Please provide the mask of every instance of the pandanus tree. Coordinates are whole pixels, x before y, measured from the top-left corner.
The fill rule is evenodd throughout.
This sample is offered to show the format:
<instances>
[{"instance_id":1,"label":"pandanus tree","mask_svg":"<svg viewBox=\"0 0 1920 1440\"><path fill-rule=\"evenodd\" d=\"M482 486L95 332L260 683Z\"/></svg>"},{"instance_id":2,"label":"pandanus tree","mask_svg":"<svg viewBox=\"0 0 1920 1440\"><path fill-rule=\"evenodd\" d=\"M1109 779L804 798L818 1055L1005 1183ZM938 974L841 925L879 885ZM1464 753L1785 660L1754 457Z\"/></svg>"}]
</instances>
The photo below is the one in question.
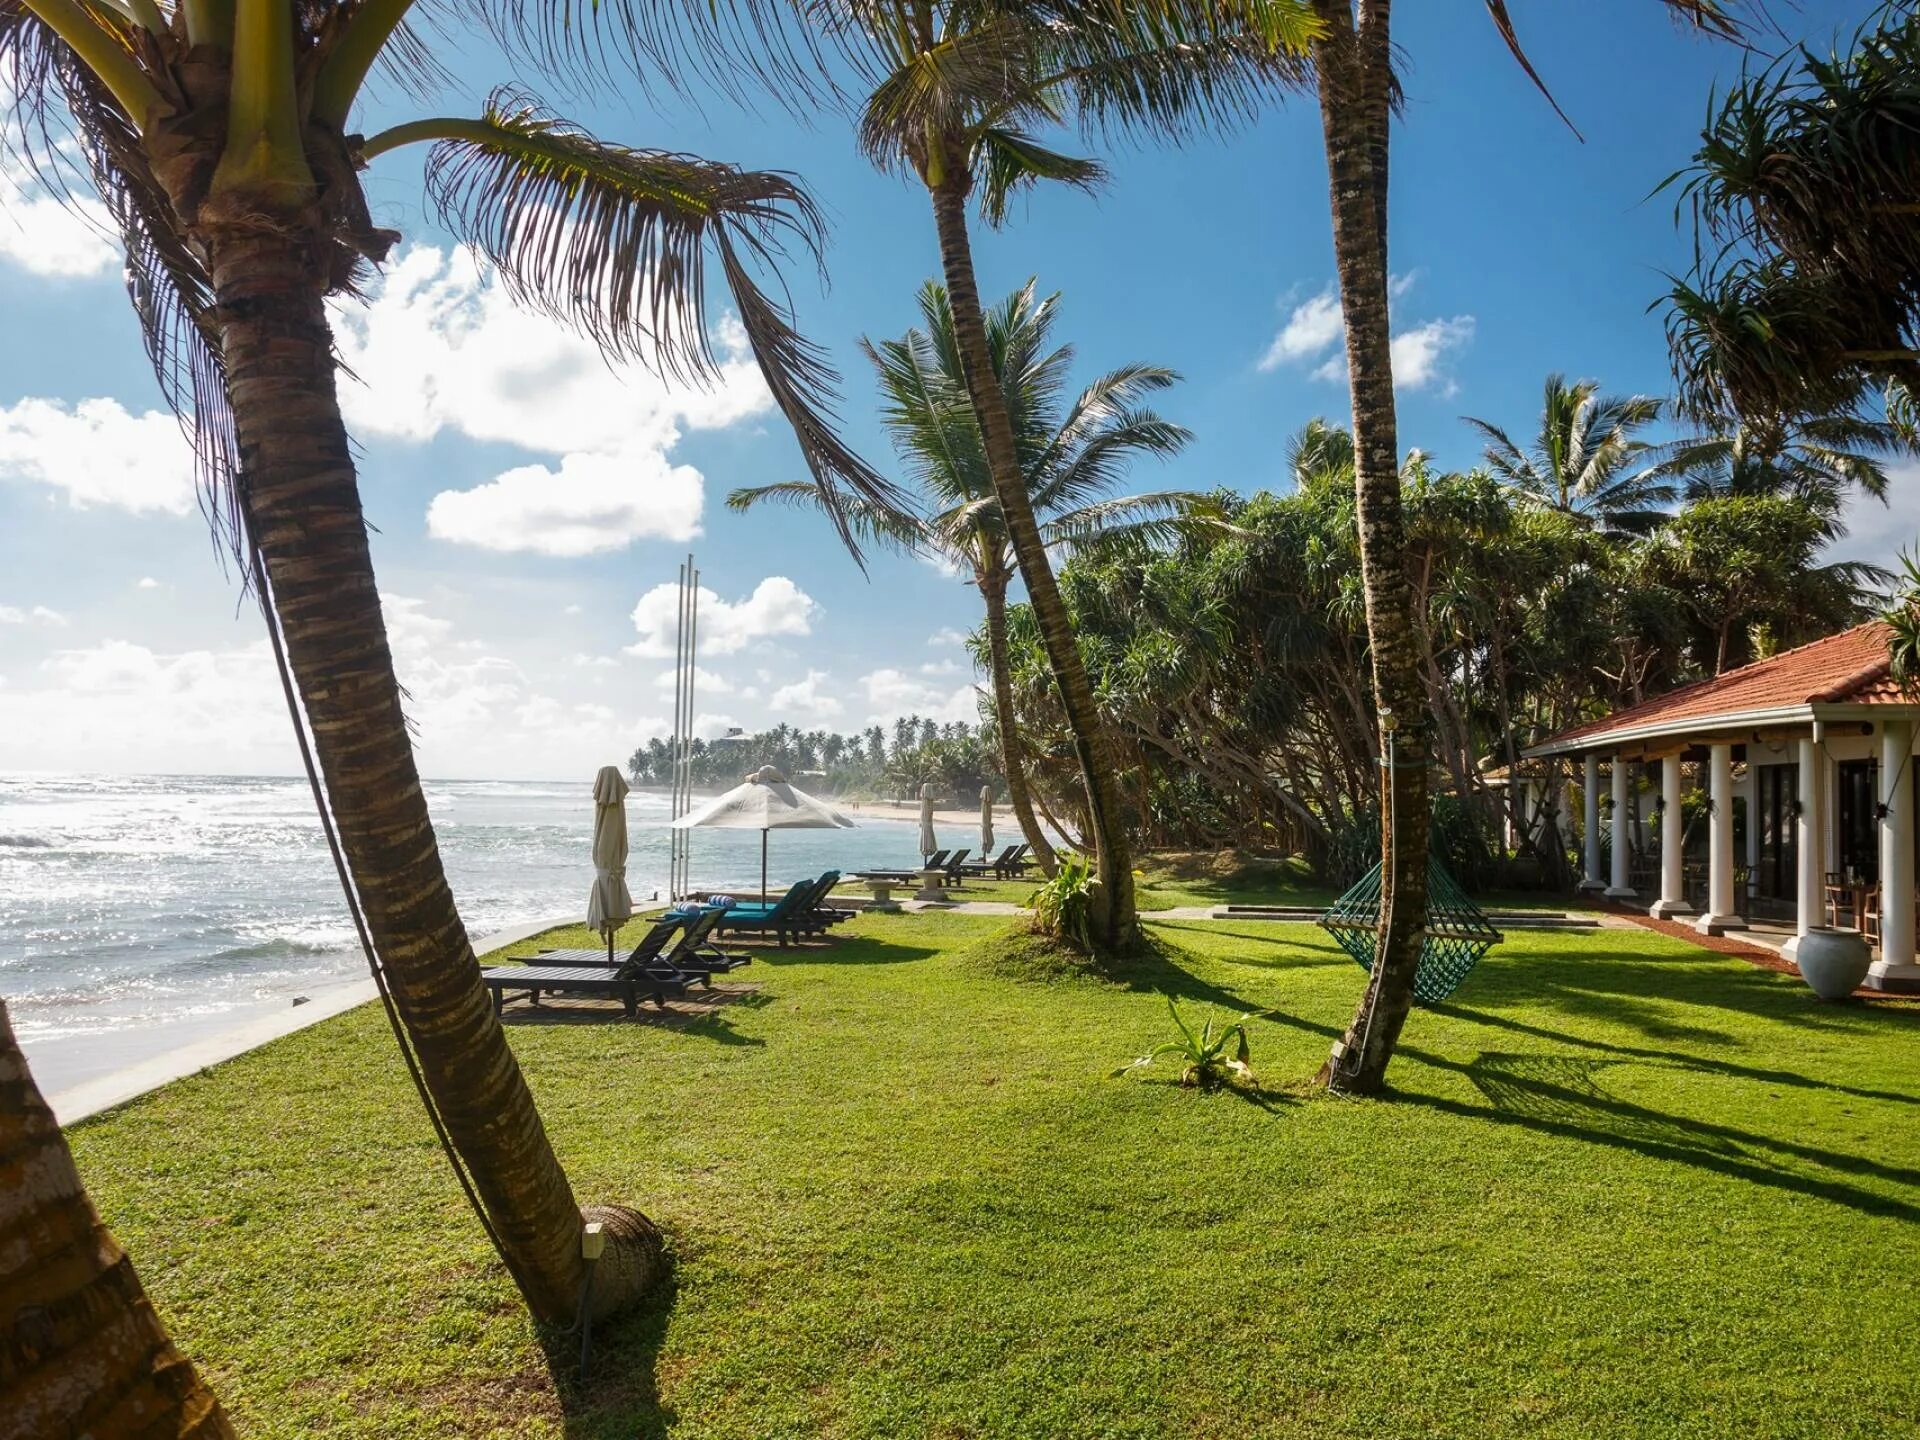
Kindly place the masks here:
<instances>
[{"instance_id":1,"label":"pandanus tree","mask_svg":"<svg viewBox=\"0 0 1920 1440\"><path fill-rule=\"evenodd\" d=\"M1912 396L1920 386L1920 351L1914 344L1920 304L1920 232L1913 224L1920 188L1920 9L1910 0L1892 0L1854 39L1849 51L1822 57L1805 48L1742 76L1712 111L1691 165L1667 182L1677 188L1680 214L1693 222L1700 261L1692 278L1674 281L1667 298L1667 328L1683 405L1695 415L1752 417L1832 414L1853 409L1865 389L1888 386L1895 409L1912 413Z\"/></svg>"},{"instance_id":2,"label":"pandanus tree","mask_svg":"<svg viewBox=\"0 0 1920 1440\"><path fill-rule=\"evenodd\" d=\"M981 435L985 461L1012 555L1032 606L1084 783L1098 889L1092 937L1105 948L1126 944L1136 925L1130 846L1111 744L1069 622L1022 470L1017 430L996 377L972 251L970 206L991 226L1004 225L1019 194L1048 181L1094 189L1104 173L1096 161L1050 149L1035 134L1072 121L1089 132L1179 138L1251 117L1271 94L1304 82L1303 49L1315 31L1304 0L1249 0L1243 7L1064 3L1053 0L865 0L812 13L871 86L859 119L859 144L878 168L911 176L928 191L952 318L957 359Z\"/></svg>"},{"instance_id":3,"label":"pandanus tree","mask_svg":"<svg viewBox=\"0 0 1920 1440\"><path fill-rule=\"evenodd\" d=\"M1382 841L1382 882L1378 949L1358 1011L1320 1075L1330 1089L1353 1093L1378 1091L1408 1014L1425 929L1432 736L1423 694L1401 493L1389 306L1388 231L1390 128L1398 98L1391 0L1311 0L1320 28L1312 50L1329 178L1330 206L1352 407L1356 503L1367 633L1380 726ZM1663 0L1666 9L1684 22L1711 33L1734 34L1737 29L1721 0ZM1546 91L1523 51L1505 0L1485 0L1496 31L1531 79Z\"/></svg>"},{"instance_id":4,"label":"pandanus tree","mask_svg":"<svg viewBox=\"0 0 1920 1440\"><path fill-rule=\"evenodd\" d=\"M1546 377L1538 431L1524 447L1496 424L1468 416L1465 422L1486 437L1485 461L1495 476L1533 501L1613 531L1642 534L1660 522L1675 489L1651 461L1651 446L1637 434L1660 417L1660 401L1648 396L1603 396L1596 381L1569 382L1558 373Z\"/></svg>"},{"instance_id":5,"label":"pandanus tree","mask_svg":"<svg viewBox=\"0 0 1920 1440\"><path fill-rule=\"evenodd\" d=\"M917 297L923 324L898 339L862 342L882 393L882 420L921 500L914 508L848 496L839 507L858 533L918 551L954 566L980 591L984 607L988 662L1003 769L1020 830L1049 877L1056 871L1053 848L1035 814L1012 688L1006 598L1017 567L992 480L981 431L966 385L953 313L945 287L930 281ZM1014 438L1023 491L1049 552L1083 553L1099 546L1172 534L1218 515L1207 496L1175 490L1116 497L1110 493L1136 457L1171 457L1191 439L1190 432L1158 415L1144 402L1179 379L1173 370L1135 363L1098 376L1068 403L1067 378L1074 356L1070 346L1052 344L1060 295L1040 296L1031 282L983 314L990 362ZM727 503L740 510L768 500L824 504L819 487L798 481L734 491Z\"/></svg>"},{"instance_id":6,"label":"pandanus tree","mask_svg":"<svg viewBox=\"0 0 1920 1440\"><path fill-rule=\"evenodd\" d=\"M189 1360L175 1347L126 1255L91 1204L59 1124L41 1095L18 1045L5 1004L0 1000L0 1395L4 1396L6 1434L30 1437L69 1435L187 1437L210 1440L236 1433L213 1395Z\"/></svg>"},{"instance_id":7,"label":"pandanus tree","mask_svg":"<svg viewBox=\"0 0 1920 1440\"><path fill-rule=\"evenodd\" d=\"M379 602L352 452L339 408L327 300L353 292L399 238L372 224L359 172L401 146L426 145L427 193L447 227L491 259L518 299L593 336L611 355L649 359L682 380L711 373L703 260L713 253L767 384L821 485L885 496L886 486L831 434L831 371L754 279L790 243L817 244L816 212L790 177L598 141L515 91L500 91L478 117L417 119L363 138L350 127L368 78L383 69L404 85L433 75L431 48L409 26L410 0L301 5L289 0L0 0L0 82L10 139L53 178L75 150L123 236L130 294L155 365L200 459L206 499L260 597L324 787L323 817L336 839L342 877L424 1092L499 1252L538 1317L570 1319L581 1299L583 1216L492 1009L444 873L416 767ZM596 1310L612 1311L646 1287L665 1263L658 1230L636 1211L610 1206L596 1213L611 1240L593 1288Z\"/></svg>"}]
</instances>

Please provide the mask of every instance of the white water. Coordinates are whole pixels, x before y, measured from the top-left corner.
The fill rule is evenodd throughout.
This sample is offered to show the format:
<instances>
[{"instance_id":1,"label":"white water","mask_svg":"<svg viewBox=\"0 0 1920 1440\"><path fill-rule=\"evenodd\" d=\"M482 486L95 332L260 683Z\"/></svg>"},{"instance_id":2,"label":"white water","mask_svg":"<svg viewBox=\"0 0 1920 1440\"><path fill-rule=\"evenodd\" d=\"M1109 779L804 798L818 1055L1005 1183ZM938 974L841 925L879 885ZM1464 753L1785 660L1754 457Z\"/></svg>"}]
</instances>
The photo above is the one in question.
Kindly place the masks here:
<instances>
[{"instance_id":1,"label":"white water","mask_svg":"<svg viewBox=\"0 0 1920 1440\"><path fill-rule=\"evenodd\" d=\"M304 779L169 776L0 776L0 989L42 1089L50 1093L79 1077L121 1066L322 986L366 976ZM446 867L468 932L477 937L508 927L584 912L590 881L591 785L464 781L428 782L427 794ZM770 875L778 883L833 867L849 870L914 861L914 826L878 818L854 830L781 832L770 838ZM629 796L630 890L642 902L665 883L668 856L667 797L639 790ZM757 889L759 832L699 831L694 836L695 880L702 888Z\"/></svg>"}]
</instances>

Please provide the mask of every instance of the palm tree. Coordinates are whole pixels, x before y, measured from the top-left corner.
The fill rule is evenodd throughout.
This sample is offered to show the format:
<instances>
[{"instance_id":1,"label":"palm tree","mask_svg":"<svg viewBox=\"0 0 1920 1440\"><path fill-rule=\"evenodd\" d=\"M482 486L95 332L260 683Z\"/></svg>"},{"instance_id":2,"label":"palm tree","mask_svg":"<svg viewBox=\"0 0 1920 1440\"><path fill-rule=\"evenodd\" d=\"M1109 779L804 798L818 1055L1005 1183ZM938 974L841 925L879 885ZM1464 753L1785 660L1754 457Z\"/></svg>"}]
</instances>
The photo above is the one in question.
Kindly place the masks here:
<instances>
[{"instance_id":1,"label":"palm tree","mask_svg":"<svg viewBox=\"0 0 1920 1440\"><path fill-rule=\"evenodd\" d=\"M324 786L323 817L337 836L340 872L432 1109L468 1181L484 1224L536 1315L571 1319L582 1295L582 1214L490 1004L442 866L416 767L380 607L350 444L339 410L327 297L351 292L399 239L373 224L358 172L403 145L427 143L427 190L444 225L491 258L517 298L590 334L612 355L649 358L682 379L710 374L703 263L711 248L767 382L820 484L885 496L887 488L829 430L832 372L753 279L788 241L814 248L819 234L811 202L789 177L597 141L514 90L496 92L480 116L412 120L362 139L349 124L366 81L381 68L405 85L433 78L432 52L409 26L409 0L350 0L316 7L283 0L141 0L84 6L73 0L0 0L0 93L9 96L8 134L42 170L60 170L70 131L94 186L123 233L131 295L159 376L197 447L208 503L261 599ZM612 1311L646 1287L666 1263L657 1229L636 1211L598 1211L612 1242L597 1269L595 1308Z\"/></svg>"},{"instance_id":2,"label":"palm tree","mask_svg":"<svg viewBox=\"0 0 1920 1440\"><path fill-rule=\"evenodd\" d=\"M214 1395L167 1334L128 1257L114 1240L88 1197L61 1128L43 1098L18 1047L4 1001L0 1001L0 1202L0 1343L6 1346L7 1432L25 1435L81 1434L163 1436L212 1440L235 1433Z\"/></svg>"},{"instance_id":3,"label":"palm tree","mask_svg":"<svg viewBox=\"0 0 1920 1440\"><path fill-rule=\"evenodd\" d=\"M1783 498L1797 501L1823 520L1822 538L1829 541L1840 537L1847 500L1856 491L1885 503L1889 480L1884 461L1920 453L1914 432L1893 421L1849 411L1757 422L1710 416L1700 432L1665 446L1658 470L1679 480L1687 500L1739 497Z\"/></svg>"},{"instance_id":4,"label":"palm tree","mask_svg":"<svg viewBox=\"0 0 1920 1440\"><path fill-rule=\"evenodd\" d=\"M1557 372L1546 377L1538 434L1524 451L1504 430L1481 418L1462 418L1489 440L1484 457L1495 476L1538 503L1585 520L1606 531L1643 534L1662 520L1674 489L1656 466L1636 466L1652 448L1635 435L1660 417L1660 401L1644 396L1602 396L1596 381L1568 382Z\"/></svg>"},{"instance_id":5,"label":"palm tree","mask_svg":"<svg viewBox=\"0 0 1920 1440\"><path fill-rule=\"evenodd\" d=\"M1304 81L1303 50L1315 31L1304 0L1260 0L1248 5L1069 5L1021 0L984 7L947 0L884 0L845 8L832 34L872 86L859 118L859 143L876 167L917 178L929 195L953 321L957 360L981 434L986 464L1011 549L1039 628L1085 785L1098 889L1092 933L1107 948L1126 943L1136 924L1129 840L1121 808L1112 746L1074 639L1022 473L1016 427L996 379L972 254L967 207L974 202L989 225L1002 225L1017 194L1048 180L1093 189L1104 173L1095 161L1050 150L1033 133L1074 119L1090 130L1123 130L1176 138L1249 117L1267 95Z\"/></svg>"},{"instance_id":6,"label":"palm tree","mask_svg":"<svg viewBox=\"0 0 1920 1440\"><path fill-rule=\"evenodd\" d=\"M1431 736L1422 687L1401 495L1389 308L1388 223L1390 124L1398 97L1390 0L1311 0L1319 28L1312 50L1329 178L1330 208L1353 413L1356 502L1369 647L1382 734L1382 879L1380 945L1359 1009L1320 1075L1329 1088L1356 1094L1378 1091L1408 1014L1425 925ZM1703 30L1730 35L1736 29L1719 0L1662 0L1677 17ZM1497 31L1528 75L1545 91L1519 43L1504 0L1486 0Z\"/></svg>"},{"instance_id":7,"label":"palm tree","mask_svg":"<svg viewBox=\"0 0 1920 1440\"><path fill-rule=\"evenodd\" d=\"M1012 691L1007 632L1007 594L1016 566L961 366L953 313L944 286L929 280L917 297L924 326L896 340L862 342L884 394L882 416L922 498L924 509L852 500L841 502L856 532L932 555L968 575L984 602L996 726L1009 796L1024 837L1049 877L1056 871L1055 853L1034 811ZM1060 296L1038 297L1033 279L984 315L988 346L999 393L1013 426L1024 491L1046 547L1078 552L1125 538L1152 537L1212 516L1218 510L1207 497L1189 492L1162 492L1113 498L1109 493L1135 457L1174 455L1191 435L1144 406L1146 398L1178 381L1174 371L1137 363L1100 375L1066 405L1066 376L1074 355L1070 346L1050 347ZM824 504L817 486L794 482L734 491L727 502L741 511L767 499Z\"/></svg>"}]
</instances>

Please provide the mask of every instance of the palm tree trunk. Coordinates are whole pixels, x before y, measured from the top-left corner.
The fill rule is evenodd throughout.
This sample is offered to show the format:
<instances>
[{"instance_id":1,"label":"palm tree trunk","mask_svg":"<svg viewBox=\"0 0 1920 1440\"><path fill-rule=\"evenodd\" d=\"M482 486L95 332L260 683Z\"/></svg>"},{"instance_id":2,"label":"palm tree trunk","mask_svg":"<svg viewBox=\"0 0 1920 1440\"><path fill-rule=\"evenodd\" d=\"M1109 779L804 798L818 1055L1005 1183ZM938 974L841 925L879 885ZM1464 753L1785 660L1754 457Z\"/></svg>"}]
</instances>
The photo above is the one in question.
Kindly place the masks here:
<instances>
[{"instance_id":1,"label":"palm tree trunk","mask_svg":"<svg viewBox=\"0 0 1920 1440\"><path fill-rule=\"evenodd\" d=\"M348 442L337 401L332 346L317 275L300 236L244 224L211 230L211 261L232 403L241 447L243 505L270 582L271 594L350 872L395 1001L436 1106L473 1181L508 1264L535 1314L546 1321L572 1318L583 1286L582 1215L480 977L472 947L446 880L421 786L390 654ZM656 1279L667 1264L659 1231L634 1211L600 1214L612 1240L595 1278L596 1310L614 1310Z\"/></svg>"},{"instance_id":2,"label":"palm tree trunk","mask_svg":"<svg viewBox=\"0 0 1920 1440\"><path fill-rule=\"evenodd\" d=\"M110 1234L86 1192L64 1136L36 1085L14 1035L4 1001L0 1001L0 1398L0 1433L23 1440L87 1435L137 1437L141 1440L211 1440L236 1434L217 1399L186 1356L173 1345L127 1256Z\"/></svg>"},{"instance_id":3,"label":"palm tree trunk","mask_svg":"<svg viewBox=\"0 0 1920 1440\"><path fill-rule=\"evenodd\" d=\"M1006 576L996 575L981 579L980 588L986 606L991 678L1002 762L1011 804L1024 837L1043 873L1051 879L1059 867L1056 854L1034 812L1024 760L1020 750L1011 681L1006 622Z\"/></svg>"},{"instance_id":4,"label":"palm tree trunk","mask_svg":"<svg viewBox=\"0 0 1920 1440\"><path fill-rule=\"evenodd\" d=\"M1314 0L1328 30L1314 48L1329 173L1334 242L1344 315L1353 415L1359 543L1374 683L1381 719L1382 892L1378 949L1359 1011L1320 1077L1331 1089L1352 1093L1377 1092L1408 1014L1426 925L1430 724L1422 685L1400 492L1395 402L1391 364L1386 213L1391 79L1390 0L1359 0L1357 20L1349 0Z\"/></svg>"},{"instance_id":5,"label":"palm tree trunk","mask_svg":"<svg viewBox=\"0 0 1920 1440\"><path fill-rule=\"evenodd\" d=\"M973 264L966 217L967 175L957 163L942 182L930 187L944 274L964 376L981 433L997 500L1060 696L1085 785L1099 896L1093 933L1105 948L1118 948L1131 941L1137 922L1129 842L1120 803L1112 749L1032 509L1005 404L992 363Z\"/></svg>"}]
</instances>

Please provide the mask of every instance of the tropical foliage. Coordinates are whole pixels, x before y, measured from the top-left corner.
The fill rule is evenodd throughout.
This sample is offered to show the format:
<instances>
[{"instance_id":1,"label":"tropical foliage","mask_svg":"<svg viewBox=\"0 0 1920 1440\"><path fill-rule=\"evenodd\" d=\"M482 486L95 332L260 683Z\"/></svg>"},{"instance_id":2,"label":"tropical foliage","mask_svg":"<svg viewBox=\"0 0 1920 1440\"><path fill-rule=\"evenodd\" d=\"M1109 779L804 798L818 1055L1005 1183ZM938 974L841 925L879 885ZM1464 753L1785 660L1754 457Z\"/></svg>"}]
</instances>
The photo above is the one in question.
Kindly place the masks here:
<instances>
[{"instance_id":1,"label":"tropical foliage","mask_svg":"<svg viewBox=\"0 0 1920 1440\"><path fill-rule=\"evenodd\" d=\"M1150 1067L1163 1057L1173 1057L1180 1066L1180 1084L1191 1088L1216 1089L1228 1083L1251 1085L1256 1081L1251 1067L1247 1024L1258 1016L1249 1012L1222 1026L1216 1035L1214 1017L1208 1017L1197 1033L1186 1023L1171 995L1165 1001L1180 1038L1159 1044L1135 1060L1112 1071L1109 1078L1120 1078Z\"/></svg>"},{"instance_id":2,"label":"tropical foliage","mask_svg":"<svg viewBox=\"0 0 1920 1440\"><path fill-rule=\"evenodd\" d=\"M692 741L692 777L696 787L728 789L763 766L770 765L817 793L855 797L918 798L922 785L933 784L938 794L970 802L984 785L999 790L1004 782L998 770L999 745L992 726L911 716L897 717L890 730L875 724L852 736L821 730L804 731L783 722L765 731ZM627 767L634 784L669 784L675 762L666 738L654 736L634 750Z\"/></svg>"},{"instance_id":3,"label":"tropical foliage","mask_svg":"<svg viewBox=\"0 0 1920 1440\"><path fill-rule=\"evenodd\" d=\"M1644 537L1607 531L1482 471L1446 472L1415 456L1400 473L1413 586L1413 640L1437 771L1436 829L1448 837L1448 864L1491 879L1502 853L1521 859L1525 873L1565 876L1569 836L1558 796L1520 782L1523 749L1556 729L1864 618L1878 571L1825 558L1825 518L1793 496L1705 497L1663 515ZM1122 760L1128 816L1148 845L1250 845L1308 852L1336 876L1351 868L1352 834L1377 842L1378 750L1374 697L1364 680L1367 643L1354 519L1351 448L1342 431L1316 421L1294 441L1292 494L1221 495L1230 532L1086 555L1063 567L1060 586ZM1072 830L1079 817L1058 711L1045 684L1030 615L1017 605L1010 614L1016 715L1034 750L1037 797Z\"/></svg>"}]
</instances>

